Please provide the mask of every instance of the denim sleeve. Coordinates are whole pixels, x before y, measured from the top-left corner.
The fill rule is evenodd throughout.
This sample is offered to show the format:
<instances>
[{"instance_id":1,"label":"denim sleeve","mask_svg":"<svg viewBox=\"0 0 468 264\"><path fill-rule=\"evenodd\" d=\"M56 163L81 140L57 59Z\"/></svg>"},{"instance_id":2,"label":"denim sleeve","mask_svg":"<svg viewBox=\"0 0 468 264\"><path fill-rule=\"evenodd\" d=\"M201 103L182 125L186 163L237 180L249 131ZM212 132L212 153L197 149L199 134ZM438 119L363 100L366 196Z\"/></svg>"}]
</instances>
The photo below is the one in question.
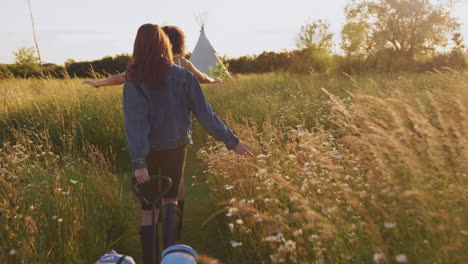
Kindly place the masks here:
<instances>
[{"instance_id":1,"label":"denim sleeve","mask_svg":"<svg viewBox=\"0 0 468 264\"><path fill-rule=\"evenodd\" d=\"M149 137L150 131L149 112L150 106L148 100L144 95L141 87L131 84L126 83L124 86L123 95L123 103L125 123L125 127L127 138L127 148L131 157L132 165L134 169L147 167L146 162L146 158L149 152Z\"/></svg>"},{"instance_id":2,"label":"denim sleeve","mask_svg":"<svg viewBox=\"0 0 468 264\"><path fill-rule=\"evenodd\" d=\"M210 105L207 102L200 85L196 78L192 74L191 77L188 81L188 85L189 103L191 111L193 112L204 129L212 136L216 139L224 143L229 150L233 149L239 142L239 140L232 132L218 117L212 110Z\"/></svg>"}]
</instances>

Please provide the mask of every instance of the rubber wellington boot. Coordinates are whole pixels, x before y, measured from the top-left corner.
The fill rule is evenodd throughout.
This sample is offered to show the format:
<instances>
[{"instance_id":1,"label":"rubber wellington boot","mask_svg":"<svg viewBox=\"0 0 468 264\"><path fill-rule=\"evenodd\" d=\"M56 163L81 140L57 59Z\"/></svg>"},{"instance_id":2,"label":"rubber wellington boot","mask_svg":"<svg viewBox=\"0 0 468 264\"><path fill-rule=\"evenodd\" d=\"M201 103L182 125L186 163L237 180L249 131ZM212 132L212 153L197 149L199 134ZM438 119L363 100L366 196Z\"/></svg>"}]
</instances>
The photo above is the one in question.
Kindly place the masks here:
<instances>
[{"instance_id":1,"label":"rubber wellington boot","mask_svg":"<svg viewBox=\"0 0 468 264\"><path fill-rule=\"evenodd\" d=\"M175 244L177 244L176 243L178 239L178 222L179 218L178 211L178 206L175 204L171 203L167 203L162 206L163 226L163 235L164 249Z\"/></svg>"},{"instance_id":2,"label":"rubber wellington boot","mask_svg":"<svg viewBox=\"0 0 468 264\"><path fill-rule=\"evenodd\" d=\"M184 200L178 200L179 217L178 224L178 236L177 240L181 240L182 228L183 219L184 205Z\"/></svg>"},{"instance_id":3,"label":"rubber wellington boot","mask_svg":"<svg viewBox=\"0 0 468 264\"><path fill-rule=\"evenodd\" d=\"M153 226L151 225L147 225L143 226L140 226L140 234L142 249L142 254L143 264L155 264L156 259L159 254L159 247L157 239L153 239ZM154 246L153 243L157 243ZM153 257L155 258L153 261Z\"/></svg>"}]
</instances>

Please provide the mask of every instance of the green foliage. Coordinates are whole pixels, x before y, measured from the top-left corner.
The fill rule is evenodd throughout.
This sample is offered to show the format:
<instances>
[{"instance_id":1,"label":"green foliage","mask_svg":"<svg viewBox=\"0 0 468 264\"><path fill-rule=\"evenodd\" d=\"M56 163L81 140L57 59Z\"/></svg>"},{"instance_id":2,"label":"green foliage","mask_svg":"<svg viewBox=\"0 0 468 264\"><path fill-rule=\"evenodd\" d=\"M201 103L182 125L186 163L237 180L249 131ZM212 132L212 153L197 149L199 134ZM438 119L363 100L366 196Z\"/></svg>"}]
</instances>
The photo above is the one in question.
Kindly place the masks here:
<instances>
[{"instance_id":1,"label":"green foliage","mask_svg":"<svg viewBox=\"0 0 468 264\"><path fill-rule=\"evenodd\" d=\"M353 2L346 8L347 22L342 31L343 39L342 46L346 53L352 55L356 55L366 53L366 55L375 54L376 51L387 50L392 51L392 56L404 57L410 61L419 55L428 53L434 51L436 47L445 46L448 42L449 36L460 26L456 19L451 16L449 11L450 3L445 3L433 4L429 1L425 0L415 0L411 1L401 0L380 0L376 1L371 1Z\"/></svg>"},{"instance_id":2,"label":"green foliage","mask_svg":"<svg viewBox=\"0 0 468 264\"><path fill-rule=\"evenodd\" d=\"M242 245L231 249L234 257L225 262L232 263L465 263L468 242L465 238L466 214L468 203L465 198L466 173L467 113L466 73L449 72L442 73L411 75L382 75L364 76L350 79L326 78L317 75L297 76L291 82L291 76L279 74L241 76L224 89L210 89L210 100L231 117L229 124L241 138L250 144L255 157L241 161L221 143L209 140L207 146L198 153L207 165L213 198L223 206L228 239Z\"/></svg>"},{"instance_id":3,"label":"green foliage","mask_svg":"<svg viewBox=\"0 0 468 264\"><path fill-rule=\"evenodd\" d=\"M284 254L284 263L295 263L289 259L298 258L297 263L307 263L324 257L324 263L372 263L375 250L385 249L390 263L396 254L404 253L410 263L463 263L467 243L464 237L464 213L467 207L464 186L466 131L466 74L439 74L359 76L353 79L319 75L292 75L285 73L271 73L258 75L241 75L222 84L223 89L205 87L206 95L214 110L239 136L253 147L256 158L240 161L222 146L207 145L205 161L217 166L204 166L210 173L210 194L196 189L197 201L189 204L187 212L199 211L200 201L213 197L223 204L239 208L240 214L224 218L226 226L213 229L201 228L207 239L194 238L196 250L214 241L231 254L220 260L227 263L272 263L269 255ZM128 174L115 174L116 166L124 170L129 163L123 126L120 88L94 89L81 84L80 79L12 79L0 80L0 86L7 91L5 100L0 100L0 163L0 202L0 263L91 263L111 247L134 257L139 255L137 200L128 190ZM210 142L202 128L195 122L194 136L196 145L194 151ZM282 232L279 242L269 242L262 239ZM197 218L206 219L217 210L211 208ZM222 230L225 241L213 239L218 228ZM241 241L243 246L231 248L230 240ZM185 229L185 234L193 237L194 229ZM391 229L385 227L385 222L396 223ZM235 224L232 233L227 227L228 222ZM362 210L350 199L355 196ZM219 251L201 251L211 256ZM335 96L330 99L322 87ZM304 199L292 200L297 195L303 195ZM272 179L278 182L267 189ZM313 217L322 214L321 220Z\"/></svg>"},{"instance_id":4,"label":"green foliage","mask_svg":"<svg viewBox=\"0 0 468 264\"><path fill-rule=\"evenodd\" d=\"M299 49L307 49L315 53L319 53L326 54L330 53L333 46L332 38L333 34L329 32L330 24L325 20L318 19L320 20L313 21L301 26L301 31L297 37L297 44L296 44Z\"/></svg>"},{"instance_id":5,"label":"green foliage","mask_svg":"<svg viewBox=\"0 0 468 264\"><path fill-rule=\"evenodd\" d=\"M40 69L39 60L35 55L35 51L33 47L28 48L24 47L20 49L16 52L14 52L15 62L15 66L13 69L15 75L24 76L30 76L33 74L38 73Z\"/></svg>"},{"instance_id":6,"label":"green foliage","mask_svg":"<svg viewBox=\"0 0 468 264\"><path fill-rule=\"evenodd\" d=\"M253 73L257 71L257 64L254 56L240 56L242 57L228 59L226 60L229 64L229 68L230 72L235 73Z\"/></svg>"},{"instance_id":7,"label":"green foliage","mask_svg":"<svg viewBox=\"0 0 468 264\"><path fill-rule=\"evenodd\" d=\"M265 51L256 57L257 69L257 73L272 72L283 71L287 70L291 62L291 57L290 53L286 52L267 52Z\"/></svg>"},{"instance_id":8,"label":"green foliage","mask_svg":"<svg viewBox=\"0 0 468 264\"><path fill-rule=\"evenodd\" d=\"M120 73L125 71L130 59L130 55L126 54L121 54L114 57L107 56L99 60L79 62L76 62L67 60L66 65L67 72L69 76L84 77L95 77L96 74L105 76L109 74L113 74Z\"/></svg>"},{"instance_id":9,"label":"green foliage","mask_svg":"<svg viewBox=\"0 0 468 264\"><path fill-rule=\"evenodd\" d=\"M291 52L269 52L265 51L260 54L255 56L243 56L226 60L229 64L229 70L233 73L260 73L280 71L287 71L292 61Z\"/></svg>"},{"instance_id":10,"label":"green foliage","mask_svg":"<svg viewBox=\"0 0 468 264\"><path fill-rule=\"evenodd\" d=\"M230 77L229 70L228 72L229 64L227 63L216 63L216 67L214 68L210 66L209 69L212 77L218 77L222 79L226 79Z\"/></svg>"},{"instance_id":11,"label":"green foliage","mask_svg":"<svg viewBox=\"0 0 468 264\"><path fill-rule=\"evenodd\" d=\"M10 69L9 65L4 64L0 64L0 79L9 78L15 77L14 76Z\"/></svg>"}]
</instances>

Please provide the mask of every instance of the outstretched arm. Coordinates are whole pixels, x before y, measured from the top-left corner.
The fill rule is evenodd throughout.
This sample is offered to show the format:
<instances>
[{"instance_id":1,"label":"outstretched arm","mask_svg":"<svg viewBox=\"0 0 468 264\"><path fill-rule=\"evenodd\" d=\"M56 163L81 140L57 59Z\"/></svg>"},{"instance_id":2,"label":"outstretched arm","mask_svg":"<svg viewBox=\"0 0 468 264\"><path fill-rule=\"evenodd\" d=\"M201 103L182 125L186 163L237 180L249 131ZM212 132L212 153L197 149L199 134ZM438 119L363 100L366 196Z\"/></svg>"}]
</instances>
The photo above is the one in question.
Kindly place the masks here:
<instances>
[{"instance_id":1,"label":"outstretched arm","mask_svg":"<svg viewBox=\"0 0 468 264\"><path fill-rule=\"evenodd\" d=\"M182 62L182 66L194 74L197 79L200 83L208 83L212 84L217 83L221 83L222 81L219 77L213 78L205 74L200 71L188 60L184 58L181 58Z\"/></svg>"},{"instance_id":2,"label":"outstretched arm","mask_svg":"<svg viewBox=\"0 0 468 264\"><path fill-rule=\"evenodd\" d=\"M125 81L125 76L126 72L122 72L124 73L117 74L112 76L107 79L100 81L94 82L96 81L89 81L89 80L81 82L84 84L87 84L96 88L98 88L102 86L110 86L123 84Z\"/></svg>"},{"instance_id":3,"label":"outstretched arm","mask_svg":"<svg viewBox=\"0 0 468 264\"><path fill-rule=\"evenodd\" d=\"M188 93L190 109L193 111L196 116L198 121L207 132L216 139L224 142L227 148L234 151L236 154L251 157L254 155L249 151L250 146L238 139L232 132L218 117L212 110L205 97L199 83L192 76L188 83Z\"/></svg>"}]
</instances>

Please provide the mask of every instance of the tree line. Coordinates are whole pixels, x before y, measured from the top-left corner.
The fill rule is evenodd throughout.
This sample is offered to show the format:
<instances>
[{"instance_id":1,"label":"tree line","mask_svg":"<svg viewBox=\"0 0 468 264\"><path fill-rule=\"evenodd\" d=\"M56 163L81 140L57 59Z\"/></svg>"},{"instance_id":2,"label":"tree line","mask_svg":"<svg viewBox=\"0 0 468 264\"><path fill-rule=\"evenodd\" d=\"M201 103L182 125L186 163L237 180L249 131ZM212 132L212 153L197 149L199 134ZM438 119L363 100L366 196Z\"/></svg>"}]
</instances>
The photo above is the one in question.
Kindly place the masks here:
<instances>
[{"instance_id":1,"label":"tree line","mask_svg":"<svg viewBox=\"0 0 468 264\"><path fill-rule=\"evenodd\" d=\"M266 51L258 55L222 59L231 73L258 73L280 71L299 73L307 73L314 72L331 74L340 73L357 74L369 72L422 72L447 67L458 69L467 69L467 55L463 37L459 31L460 23L450 13L457 1L451 1L432 3L428 0L366 0L362 1L352 1L345 7L346 22L341 31L341 43L337 44L333 43L333 33L329 31L330 25L326 20L316 20L305 23L297 36L296 49L291 51L273 52ZM11 65L0 64L0 78L13 76L24 77L43 75L55 77L93 77L97 74L106 75L125 71L126 66L130 58L130 54L123 54L112 57L105 57L99 60L78 62L67 60L64 66L53 64L43 64L41 71L33 49L23 48L14 54L17 62ZM334 52L339 46L341 54Z\"/></svg>"}]
</instances>

